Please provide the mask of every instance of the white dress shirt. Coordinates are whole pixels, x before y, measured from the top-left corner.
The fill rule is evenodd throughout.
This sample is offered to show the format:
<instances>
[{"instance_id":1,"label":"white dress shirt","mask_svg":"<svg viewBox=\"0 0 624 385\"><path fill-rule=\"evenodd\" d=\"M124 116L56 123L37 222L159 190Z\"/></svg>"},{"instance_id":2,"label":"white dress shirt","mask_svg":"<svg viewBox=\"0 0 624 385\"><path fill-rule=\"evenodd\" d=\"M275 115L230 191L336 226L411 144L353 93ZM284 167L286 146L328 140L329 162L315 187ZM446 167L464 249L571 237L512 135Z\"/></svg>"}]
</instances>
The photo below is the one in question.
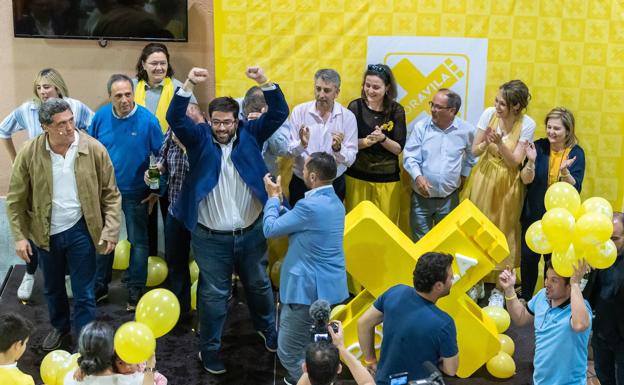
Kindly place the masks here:
<instances>
[{"instance_id":1,"label":"white dress shirt","mask_svg":"<svg viewBox=\"0 0 624 385\"><path fill-rule=\"evenodd\" d=\"M51 149L48 141L46 141L46 148L50 153L52 165L52 179L53 183L52 194L52 204L50 230L50 235L54 235L62 232L70 228L80 220L83 215L78 195L74 166L78 148L79 137L78 133L74 130L74 140L67 151L64 157L56 153Z\"/></svg>"},{"instance_id":2,"label":"white dress shirt","mask_svg":"<svg viewBox=\"0 0 624 385\"><path fill-rule=\"evenodd\" d=\"M227 231L245 228L251 225L259 216L263 208L261 203L253 194L236 169L231 159L232 149L236 136L226 144L218 143L222 152L221 167L218 182L208 196L199 203L198 214L198 222L208 228L215 230Z\"/></svg>"},{"instance_id":3,"label":"white dress shirt","mask_svg":"<svg viewBox=\"0 0 624 385\"><path fill-rule=\"evenodd\" d=\"M303 180L303 167L306 159L314 152L323 152L333 155L337 163L337 177L341 176L355 160L358 149L358 134L356 117L352 112L335 101L333 109L327 121L323 120L316 108L316 101L311 101L296 106L293 110L290 117L290 135L289 152L294 158L293 174ZM340 132L344 134L344 138L342 142L340 151L334 152L332 148L332 132ZM302 126L308 127L310 134L307 148L302 148L299 131Z\"/></svg>"}]
</instances>

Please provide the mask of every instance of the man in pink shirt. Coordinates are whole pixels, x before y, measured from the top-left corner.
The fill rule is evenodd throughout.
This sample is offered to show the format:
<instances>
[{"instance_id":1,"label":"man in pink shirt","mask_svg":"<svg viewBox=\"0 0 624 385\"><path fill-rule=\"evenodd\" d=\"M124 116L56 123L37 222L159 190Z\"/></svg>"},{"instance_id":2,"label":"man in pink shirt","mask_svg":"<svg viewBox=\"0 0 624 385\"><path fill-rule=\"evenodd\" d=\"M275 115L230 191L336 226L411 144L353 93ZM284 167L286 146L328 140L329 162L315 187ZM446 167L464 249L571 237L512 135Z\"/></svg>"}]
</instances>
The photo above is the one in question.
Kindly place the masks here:
<instances>
[{"instance_id":1,"label":"man in pink shirt","mask_svg":"<svg viewBox=\"0 0 624 385\"><path fill-rule=\"evenodd\" d=\"M291 207L304 196L304 193L308 190L303 181L303 166L309 155L315 152L326 152L334 157L338 166L336 179L332 182L339 199L344 200L345 192L345 181L344 172L354 162L358 149L357 121L354 114L336 101L340 91L340 76L334 69L319 69L315 75L315 100L297 105L293 110L290 117L291 129L290 133L289 154L294 157L293 176L289 186Z\"/></svg>"}]
</instances>

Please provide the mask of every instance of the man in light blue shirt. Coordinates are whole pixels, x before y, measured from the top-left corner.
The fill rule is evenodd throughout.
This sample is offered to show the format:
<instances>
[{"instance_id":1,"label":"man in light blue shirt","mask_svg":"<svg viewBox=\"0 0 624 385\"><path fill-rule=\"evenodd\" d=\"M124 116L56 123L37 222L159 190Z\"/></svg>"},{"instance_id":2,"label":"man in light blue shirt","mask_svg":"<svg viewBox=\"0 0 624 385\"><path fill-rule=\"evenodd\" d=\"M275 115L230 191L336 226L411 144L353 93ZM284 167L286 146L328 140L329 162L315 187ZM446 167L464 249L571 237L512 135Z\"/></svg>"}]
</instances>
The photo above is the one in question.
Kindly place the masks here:
<instances>
[{"instance_id":1,"label":"man in light blue shirt","mask_svg":"<svg viewBox=\"0 0 624 385\"><path fill-rule=\"evenodd\" d=\"M584 300L580 287L580 282L587 270L587 264L579 261L571 278L563 277L556 273L550 261L546 263L545 285L525 306L518 300L515 290L516 277L514 270L505 270L500 274L499 282L504 291L507 309L514 324L521 327L532 322L535 330L535 346L533 382L536 385L586 385L588 342L592 324L592 310L588 302Z\"/></svg>"},{"instance_id":2,"label":"man in light blue shirt","mask_svg":"<svg viewBox=\"0 0 624 385\"><path fill-rule=\"evenodd\" d=\"M332 181L336 178L337 166L334 157L324 152L314 152L306 159L303 170L304 182L309 191L305 192L304 198L298 201L292 210L280 209L282 194L279 176L274 183L268 173L264 178L266 190L269 196L264 209L263 229L266 238L274 238L289 235L289 246L280 272L280 297L282 305L278 338L278 357L288 373L285 383L294 384L301 378L305 348L310 342L310 331L313 321L309 314L310 304L319 299L325 300L331 304L337 304L348 298L343 242L344 234L345 209L332 186Z\"/></svg>"},{"instance_id":3,"label":"man in light blue shirt","mask_svg":"<svg viewBox=\"0 0 624 385\"><path fill-rule=\"evenodd\" d=\"M450 89L439 89L430 103L431 117L418 121L405 143L403 165L412 178L412 191L410 222L414 243L420 239L436 224L459 204L458 192L476 161L471 151L475 130L474 126L456 116L461 106L461 97Z\"/></svg>"}]
</instances>

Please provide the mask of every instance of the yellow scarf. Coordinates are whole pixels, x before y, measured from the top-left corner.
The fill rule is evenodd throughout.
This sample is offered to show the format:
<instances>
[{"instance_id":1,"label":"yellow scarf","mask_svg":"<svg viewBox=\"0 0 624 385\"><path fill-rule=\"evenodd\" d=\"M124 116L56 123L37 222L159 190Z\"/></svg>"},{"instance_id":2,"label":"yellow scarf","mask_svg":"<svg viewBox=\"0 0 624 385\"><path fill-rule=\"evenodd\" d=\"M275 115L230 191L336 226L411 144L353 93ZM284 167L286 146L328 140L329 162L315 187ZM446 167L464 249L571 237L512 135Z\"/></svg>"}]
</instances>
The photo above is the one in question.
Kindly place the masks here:
<instances>
[{"instance_id":1,"label":"yellow scarf","mask_svg":"<svg viewBox=\"0 0 624 385\"><path fill-rule=\"evenodd\" d=\"M174 90L172 81L170 77L165 77L163 83L163 87L155 114L159 121L163 133L165 133L169 127L165 117L170 103L174 95ZM145 89L146 83L144 80L140 80L137 84L135 92L135 102L139 105L145 107L146 90Z\"/></svg>"}]
</instances>

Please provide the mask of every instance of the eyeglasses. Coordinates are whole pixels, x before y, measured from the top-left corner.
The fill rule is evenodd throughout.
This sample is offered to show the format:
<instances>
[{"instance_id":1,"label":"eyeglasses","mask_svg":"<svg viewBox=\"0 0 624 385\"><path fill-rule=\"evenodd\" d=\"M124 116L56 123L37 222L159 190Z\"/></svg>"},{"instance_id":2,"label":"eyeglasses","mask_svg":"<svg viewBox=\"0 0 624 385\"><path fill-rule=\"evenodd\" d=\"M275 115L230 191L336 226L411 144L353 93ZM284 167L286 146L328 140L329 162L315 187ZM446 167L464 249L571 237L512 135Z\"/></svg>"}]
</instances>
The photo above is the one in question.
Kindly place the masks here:
<instances>
[{"instance_id":1,"label":"eyeglasses","mask_svg":"<svg viewBox=\"0 0 624 385\"><path fill-rule=\"evenodd\" d=\"M371 64L367 66L368 71L370 71L382 74L386 74L386 68L383 66L379 64Z\"/></svg>"},{"instance_id":2,"label":"eyeglasses","mask_svg":"<svg viewBox=\"0 0 624 385\"><path fill-rule=\"evenodd\" d=\"M231 128L236 122L236 120L226 120L222 121L216 120L211 120L211 125L216 128L220 126L222 126L226 128Z\"/></svg>"},{"instance_id":3,"label":"eyeglasses","mask_svg":"<svg viewBox=\"0 0 624 385\"><path fill-rule=\"evenodd\" d=\"M430 100L429 105L430 109L433 110L446 110L451 109L454 107L446 106L442 106L435 104L431 101Z\"/></svg>"}]
</instances>

